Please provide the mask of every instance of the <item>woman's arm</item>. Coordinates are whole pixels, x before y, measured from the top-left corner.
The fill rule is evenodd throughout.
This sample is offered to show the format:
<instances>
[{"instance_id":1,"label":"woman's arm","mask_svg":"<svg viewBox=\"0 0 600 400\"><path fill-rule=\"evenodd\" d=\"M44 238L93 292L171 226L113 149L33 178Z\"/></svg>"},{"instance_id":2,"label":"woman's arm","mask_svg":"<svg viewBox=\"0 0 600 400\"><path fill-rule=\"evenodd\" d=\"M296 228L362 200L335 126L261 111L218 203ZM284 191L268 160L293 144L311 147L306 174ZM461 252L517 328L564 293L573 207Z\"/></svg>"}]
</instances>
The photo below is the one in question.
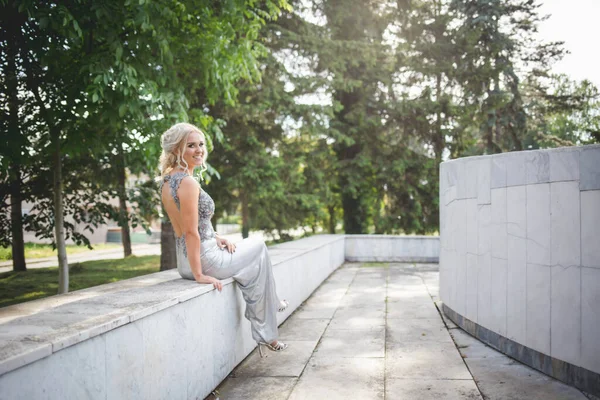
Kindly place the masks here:
<instances>
[{"instance_id":1,"label":"woman's arm","mask_svg":"<svg viewBox=\"0 0 600 400\"><path fill-rule=\"evenodd\" d=\"M190 177L187 177L182 180L177 193L180 200L180 209L182 224L182 228L185 238L187 250L187 254L191 270L197 282L211 284L220 291L222 288L221 282L213 277L207 276L202 273L202 269L200 256L201 248L201 242L198 227L198 201L200 190L198 183Z\"/></svg>"}]
</instances>

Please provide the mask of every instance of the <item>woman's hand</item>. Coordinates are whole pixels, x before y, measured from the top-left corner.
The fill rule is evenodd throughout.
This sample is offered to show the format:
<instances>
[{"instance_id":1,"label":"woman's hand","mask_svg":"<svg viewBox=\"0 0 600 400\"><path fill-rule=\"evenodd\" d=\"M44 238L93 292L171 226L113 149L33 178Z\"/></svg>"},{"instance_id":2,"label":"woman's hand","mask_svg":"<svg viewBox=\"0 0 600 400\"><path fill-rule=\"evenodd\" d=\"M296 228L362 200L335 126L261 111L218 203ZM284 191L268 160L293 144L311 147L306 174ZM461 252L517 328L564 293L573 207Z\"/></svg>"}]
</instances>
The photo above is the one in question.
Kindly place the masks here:
<instances>
[{"instance_id":1,"label":"woman's hand","mask_svg":"<svg viewBox=\"0 0 600 400\"><path fill-rule=\"evenodd\" d=\"M228 240L224 238L218 237L216 239L217 246L222 249L228 249L226 250L230 253L236 252L235 251L236 246Z\"/></svg>"},{"instance_id":2,"label":"woman's hand","mask_svg":"<svg viewBox=\"0 0 600 400\"><path fill-rule=\"evenodd\" d=\"M205 275L195 278L198 283L208 284L212 284L216 290L217 289L220 293L222 290L222 282L219 280L213 277Z\"/></svg>"}]
</instances>

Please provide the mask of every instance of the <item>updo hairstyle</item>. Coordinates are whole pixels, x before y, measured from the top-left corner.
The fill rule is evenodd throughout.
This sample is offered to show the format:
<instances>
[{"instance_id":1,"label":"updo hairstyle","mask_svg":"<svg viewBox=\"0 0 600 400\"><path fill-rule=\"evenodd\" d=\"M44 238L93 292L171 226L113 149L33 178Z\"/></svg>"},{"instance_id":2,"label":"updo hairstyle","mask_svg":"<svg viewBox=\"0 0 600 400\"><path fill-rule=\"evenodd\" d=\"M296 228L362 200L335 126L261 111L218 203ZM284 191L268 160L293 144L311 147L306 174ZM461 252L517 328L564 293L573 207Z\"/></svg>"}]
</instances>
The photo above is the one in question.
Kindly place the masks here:
<instances>
[{"instance_id":1,"label":"updo hairstyle","mask_svg":"<svg viewBox=\"0 0 600 400\"><path fill-rule=\"evenodd\" d=\"M182 158L189 135L194 132L198 133L206 140L204 133L200 129L193 125L188 123L177 123L164 132L161 138L161 142L162 152L159 161L159 166L162 178L177 167L187 170L188 166L187 162ZM206 170L205 164L207 153L205 148L202 170Z\"/></svg>"}]
</instances>

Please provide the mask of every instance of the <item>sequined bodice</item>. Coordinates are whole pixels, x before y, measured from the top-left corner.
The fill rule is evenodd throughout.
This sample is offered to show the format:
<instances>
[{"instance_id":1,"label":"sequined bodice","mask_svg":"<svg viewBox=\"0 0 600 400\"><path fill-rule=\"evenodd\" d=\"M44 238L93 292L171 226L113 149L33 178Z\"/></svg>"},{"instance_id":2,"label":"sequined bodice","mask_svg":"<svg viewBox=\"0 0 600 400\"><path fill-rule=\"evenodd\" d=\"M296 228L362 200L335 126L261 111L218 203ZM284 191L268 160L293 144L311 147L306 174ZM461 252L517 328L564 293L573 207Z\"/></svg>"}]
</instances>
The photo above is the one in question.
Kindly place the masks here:
<instances>
[{"instance_id":1,"label":"sequined bodice","mask_svg":"<svg viewBox=\"0 0 600 400\"><path fill-rule=\"evenodd\" d=\"M215 238L215 232L212 225L211 220L215 210L215 203L208 193L201 188L198 203L198 230L202 241ZM161 182L160 189L162 194L162 188L164 184L168 182L171 194L173 197L178 209L180 209L180 202L177 191L182 180L187 176L190 176L185 172L175 172L170 175L166 175ZM180 245L179 241L183 239L183 244L185 247L185 241L183 236L178 239L178 245Z\"/></svg>"}]
</instances>

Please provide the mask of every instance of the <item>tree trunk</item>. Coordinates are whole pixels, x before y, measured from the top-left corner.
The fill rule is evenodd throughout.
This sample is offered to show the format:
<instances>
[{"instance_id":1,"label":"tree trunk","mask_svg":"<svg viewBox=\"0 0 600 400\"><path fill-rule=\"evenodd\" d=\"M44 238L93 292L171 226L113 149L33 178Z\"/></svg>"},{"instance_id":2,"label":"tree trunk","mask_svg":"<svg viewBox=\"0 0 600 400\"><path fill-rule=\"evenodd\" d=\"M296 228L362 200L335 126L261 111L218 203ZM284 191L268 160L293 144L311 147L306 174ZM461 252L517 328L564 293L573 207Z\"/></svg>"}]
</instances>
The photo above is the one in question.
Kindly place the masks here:
<instances>
[{"instance_id":1,"label":"tree trunk","mask_svg":"<svg viewBox=\"0 0 600 400\"><path fill-rule=\"evenodd\" d=\"M361 200L356 198L350 193L343 191L342 194L342 204L344 211L344 230L346 234L359 234L366 233L366 229L363 218L364 214L361 212L360 201Z\"/></svg>"},{"instance_id":2,"label":"tree trunk","mask_svg":"<svg viewBox=\"0 0 600 400\"><path fill-rule=\"evenodd\" d=\"M14 44L16 40L17 35L11 35L13 38L8 40L6 63L6 84L8 95L8 133L10 137L17 138L17 145L13 153L12 159L10 163L10 186L12 253L13 271L26 271L26 264L24 250L24 244L22 214L21 177L22 138L19 126L19 100L17 95L18 91L17 70L16 65L17 51ZM20 29L20 27L13 27L13 29Z\"/></svg>"},{"instance_id":3,"label":"tree trunk","mask_svg":"<svg viewBox=\"0 0 600 400\"><path fill-rule=\"evenodd\" d=\"M241 192L240 196L242 211L242 235L244 239L249 237L249 224L250 223L249 218L249 212L248 201L246 196L244 192Z\"/></svg>"},{"instance_id":4,"label":"tree trunk","mask_svg":"<svg viewBox=\"0 0 600 400\"><path fill-rule=\"evenodd\" d=\"M66 250L64 224L62 186L61 155L60 140L60 136L59 132L56 128L50 127L54 149L54 207L55 229L55 241L58 253L59 275L59 285L58 294L69 292L69 269Z\"/></svg>"},{"instance_id":5,"label":"tree trunk","mask_svg":"<svg viewBox=\"0 0 600 400\"><path fill-rule=\"evenodd\" d=\"M24 251L24 239L23 234L22 211L21 186L20 172L18 166L12 166L10 187L11 195L11 217L12 251L13 271L26 271L26 263Z\"/></svg>"},{"instance_id":6,"label":"tree trunk","mask_svg":"<svg viewBox=\"0 0 600 400\"><path fill-rule=\"evenodd\" d=\"M168 221L163 220L161 223L161 247L160 270L163 271L176 268L177 264L176 253L176 249L175 238L173 229L172 224Z\"/></svg>"},{"instance_id":7,"label":"tree trunk","mask_svg":"<svg viewBox=\"0 0 600 400\"><path fill-rule=\"evenodd\" d=\"M132 256L131 239L129 226L129 222L127 206L127 195L125 183L126 179L125 168L125 158L121 143L118 146L118 153L116 157L116 164L118 181L119 209L119 225L121 228L121 236L124 253L124 257Z\"/></svg>"},{"instance_id":8,"label":"tree trunk","mask_svg":"<svg viewBox=\"0 0 600 400\"><path fill-rule=\"evenodd\" d=\"M67 293L69 289L69 269L66 251L63 208L61 159L60 130L48 113L44 102L41 97L39 85L34 71L39 70L39 65L35 68L29 64L27 57L23 57L27 72L27 83L36 100L42 117L46 124L50 135L51 145L53 148L53 166L54 170L53 179L53 191L55 240L59 269L59 283L58 294Z\"/></svg>"},{"instance_id":9,"label":"tree trunk","mask_svg":"<svg viewBox=\"0 0 600 400\"><path fill-rule=\"evenodd\" d=\"M329 220L329 233L334 234L335 234L336 224L335 210L335 206L328 206Z\"/></svg>"}]
</instances>

